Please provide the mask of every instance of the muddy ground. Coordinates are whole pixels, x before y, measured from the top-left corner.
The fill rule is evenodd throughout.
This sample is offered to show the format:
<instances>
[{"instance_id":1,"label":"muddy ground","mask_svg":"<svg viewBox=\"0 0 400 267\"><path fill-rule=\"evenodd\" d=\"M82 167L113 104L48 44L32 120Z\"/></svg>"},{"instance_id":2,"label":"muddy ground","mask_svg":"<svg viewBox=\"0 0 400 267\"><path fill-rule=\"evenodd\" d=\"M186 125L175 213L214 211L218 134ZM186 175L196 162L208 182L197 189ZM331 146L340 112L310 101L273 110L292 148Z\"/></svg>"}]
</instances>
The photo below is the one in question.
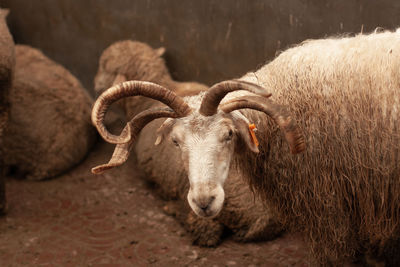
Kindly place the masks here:
<instances>
[{"instance_id":1,"label":"muddy ground","mask_svg":"<svg viewBox=\"0 0 400 267\"><path fill-rule=\"evenodd\" d=\"M112 152L112 146L100 142L84 162L63 176L43 182L34 182L23 180L7 179L8 214L0 219L0 266L95 266L101 264L101 266L308 266L307 249L299 236L285 235L273 241L243 244L233 241L228 235L218 248L202 248L192 245L190 237L176 220L162 212L166 202L158 197L154 188L143 180L133 158L129 160L128 164L99 176L95 176L90 173L90 168L107 160Z\"/></svg>"}]
</instances>

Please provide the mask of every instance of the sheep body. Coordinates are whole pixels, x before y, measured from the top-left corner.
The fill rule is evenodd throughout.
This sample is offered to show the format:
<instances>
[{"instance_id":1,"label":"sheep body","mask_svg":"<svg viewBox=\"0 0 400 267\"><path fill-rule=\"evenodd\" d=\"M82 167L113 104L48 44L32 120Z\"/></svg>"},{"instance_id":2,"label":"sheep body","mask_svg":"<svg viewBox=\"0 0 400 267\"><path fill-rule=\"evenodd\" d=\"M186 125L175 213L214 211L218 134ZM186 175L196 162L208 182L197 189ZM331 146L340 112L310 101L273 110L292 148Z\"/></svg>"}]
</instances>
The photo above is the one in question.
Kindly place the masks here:
<instances>
[{"instance_id":1,"label":"sheep body","mask_svg":"<svg viewBox=\"0 0 400 267\"><path fill-rule=\"evenodd\" d=\"M5 193L4 168L4 159L5 155L3 149L3 134L7 126L9 111L9 92L11 88L14 70L15 62L15 58L14 43L11 35L6 24L6 17L8 13L8 10L0 9L0 213L4 213L6 205Z\"/></svg>"},{"instance_id":2,"label":"sheep body","mask_svg":"<svg viewBox=\"0 0 400 267\"><path fill-rule=\"evenodd\" d=\"M10 113L10 123L5 135L6 165L15 167L19 173L33 180L39 180L55 176L67 170L81 161L89 150L95 139L95 132L90 122L90 112L92 100L78 80L65 69L53 61L49 59L38 50L24 45L16 45L16 67L14 85L10 93L11 108Z\"/></svg>"},{"instance_id":3,"label":"sheep body","mask_svg":"<svg viewBox=\"0 0 400 267\"><path fill-rule=\"evenodd\" d=\"M180 159L179 151L169 141L157 146L153 146L156 139L156 131L165 119L159 119L146 126L142 131L135 144L134 150L139 165L142 169L146 179L158 185L162 196L170 200L167 212L176 216L177 218L191 234L195 243L208 246L214 246L220 242L225 227L230 229L234 233L234 237L239 241L266 240L276 237L282 230L281 226L277 224L272 214L261 202L256 200L237 171L233 170L226 185L226 198L224 211L216 218L212 220L205 219L195 216L188 205L186 199L188 184L187 175ZM176 82L171 78L163 60L160 56L160 49L155 50L143 43L130 41L122 41L114 44L105 50L100 58L99 69L95 79L95 91L100 93L111 86L118 75L123 75L128 80L144 80L157 83L174 91L179 95L184 96L193 95L208 88L204 85L191 82ZM127 117L131 118L139 112L161 104L159 102L147 98L135 96L128 99L124 99L119 101Z\"/></svg>"},{"instance_id":4,"label":"sheep body","mask_svg":"<svg viewBox=\"0 0 400 267\"><path fill-rule=\"evenodd\" d=\"M279 217L279 221L290 230L304 232L311 245L313 254L321 265L330 261L338 265L347 259L354 259L358 254L369 253L386 262L387 266L399 265L400 209L400 124L399 118L400 98L400 29L395 32L385 32L349 37L307 41L282 53L278 57L255 72L248 73L240 79L261 85L271 91L273 100L288 107L298 121L306 137L307 150L304 154L291 155L286 147L277 127L269 118L256 112L244 110L243 114L258 125L258 133L261 144L260 153L257 157L250 152L236 156L236 165L256 192ZM233 92L227 99L239 94Z\"/></svg>"}]
</instances>

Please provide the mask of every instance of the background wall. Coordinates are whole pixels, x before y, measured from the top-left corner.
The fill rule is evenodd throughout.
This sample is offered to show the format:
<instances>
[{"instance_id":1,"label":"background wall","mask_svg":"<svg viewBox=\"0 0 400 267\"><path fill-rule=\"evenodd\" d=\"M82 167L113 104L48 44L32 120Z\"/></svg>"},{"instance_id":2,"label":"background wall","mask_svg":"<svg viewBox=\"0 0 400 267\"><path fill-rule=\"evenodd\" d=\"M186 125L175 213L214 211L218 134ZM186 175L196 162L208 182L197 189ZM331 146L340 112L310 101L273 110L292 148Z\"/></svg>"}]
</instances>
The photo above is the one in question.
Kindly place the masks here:
<instances>
[{"instance_id":1,"label":"background wall","mask_svg":"<svg viewBox=\"0 0 400 267\"><path fill-rule=\"evenodd\" d=\"M97 62L102 50L115 41L123 39L133 39L146 42L155 47L163 46L167 48L166 60L173 76L179 80L195 80L211 84L221 80L238 76L256 68L274 57L277 52L305 39L316 38L344 33L370 32L377 27L392 29L400 26L400 0L394 0L223 0L83 0L0 0L0 6L12 9L8 21L16 43L29 44L42 50L47 55L65 66L80 79L89 91L93 92L93 78L97 69Z\"/></svg>"}]
</instances>

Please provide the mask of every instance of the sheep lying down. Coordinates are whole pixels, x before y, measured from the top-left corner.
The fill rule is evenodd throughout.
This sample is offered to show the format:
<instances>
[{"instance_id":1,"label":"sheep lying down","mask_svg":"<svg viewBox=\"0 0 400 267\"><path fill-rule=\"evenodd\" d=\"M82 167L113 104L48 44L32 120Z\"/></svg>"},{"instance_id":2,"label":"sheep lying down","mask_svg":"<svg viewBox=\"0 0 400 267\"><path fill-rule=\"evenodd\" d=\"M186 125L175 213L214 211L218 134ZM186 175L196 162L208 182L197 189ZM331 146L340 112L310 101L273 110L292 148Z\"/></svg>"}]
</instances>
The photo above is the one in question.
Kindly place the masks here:
<instances>
[{"instance_id":1,"label":"sheep lying down","mask_svg":"<svg viewBox=\"0 0 400 267\"><path fill-rule=\"evenodd\" d=\"M274 213L286 229L293 232L301 232L310 245L315 264L324 265L341 265L346 261L355 261L366 255L389 266L400 266L400 123L399 118L400 96L400 29L394 32L377 32L350 37L310 40L283 52L274 60L256 71L248 73L237 80L222 82L195 96L181 98L166 88L149 82L129 81L111 87L98 98L92 110L92 120L103 137L109 142L117 144L115 151L109 163L94 168L92 172L100 172L122 164L126 159L142 128L151 120L162 117L168 117L157 131L156 144L171 143L177 146L189 181L188 202L195 214L205 218L216 218L224 209L225 194L224 188L232 169L236 169L255 192ZM159 100L167 106L148 109L132 118L120 135L111 135L103 125L104 114L110 103L130 95L140 95ZM258 146L247 126L253 122L257 127Z\"/></svg>"},{"instance_id":2,"label":"sheep lying down","mask_svg":"<svg viewBox=\"0 0 400 267\"><path fill-rule=\"evenodd\" d=\"M186 199L189 187L187 174L180 159L181 155L180 149L170 142L164 142L154 147L154 141L157 137L157 130L162 124L164 120L160 119L148 124L142 131L137 140L134 150L138 164L142 169L146 175L147 179L157 184L161 190L161 195L167 199L171 199L167 212L174 214L184 226L192 235L195 244L210 246L214 246L220 242L225 228L232 232L235 240L242 241L270 240L278 236L282 231L282 226L278 224L271 211L257 198L252 193L244 181L241 173L234 169L230 170L227 181L224 186L225 196L224 207L218 215L212 219L199 217L191 210Z\"/></svg>"},{"instance_id":3,"label":"sheep lying down","mask_svg":"<svg viewBox=\"0 0 400 267\"><path fill-rule=\"evenodd\" d=\"M282 232L282 227L276 221L273 214L259 199L255 198L245 181L237 170L232 169L225 185L225 195L224 208L220 214L212 219L198 217L191 210L186 199L189 184L179 148L173 142L164 142L158 146L154 145L157 135L157 130L165 120L161 118L150 123L142 130L135 142L130 143L135 146L133 150L138 162L138 166L144 171L144 178L156 184L162 197L171 200L166 208L167 212L174 215L192 235L194 243L207 246L216 246L220 241L225 228L233 233L235 239L240 241L263 240L272 239ZM193 82L177 82L172 79L162 57L163 49L154 49L143 43L132 41L121 41L112 45L104 51L100 58L98 72L95 79L95 90L99 95L114 84L127 80L145 80L162 85L180 96L190 96L206 90L207 86ZM137 96L122 99L118 102L127 117L131 118L146 110L163 107L159 102L147 97ZM144 121L150 121L146 117Z\"/></svg>"},{"instance_id":4,"label":"sheep lying down","mask_svg":"<svg viewBox=\"0 0 400 267\"><path fill-rule=\"evenodd\" d=\"M95 131L90 122L90 111L92 103L91 98L76 78L64 68L48 58L39 50L23 45L16 45L16 63L14 83L10 93L10 101L11 105L9 121L9 125L4 135L4 149L6 154L5 161L6 165L12 168L17 174L32 180L40 180L56 176L70 169L82 160L90 149L96 138Z\"/></svg>"}]
</instances>

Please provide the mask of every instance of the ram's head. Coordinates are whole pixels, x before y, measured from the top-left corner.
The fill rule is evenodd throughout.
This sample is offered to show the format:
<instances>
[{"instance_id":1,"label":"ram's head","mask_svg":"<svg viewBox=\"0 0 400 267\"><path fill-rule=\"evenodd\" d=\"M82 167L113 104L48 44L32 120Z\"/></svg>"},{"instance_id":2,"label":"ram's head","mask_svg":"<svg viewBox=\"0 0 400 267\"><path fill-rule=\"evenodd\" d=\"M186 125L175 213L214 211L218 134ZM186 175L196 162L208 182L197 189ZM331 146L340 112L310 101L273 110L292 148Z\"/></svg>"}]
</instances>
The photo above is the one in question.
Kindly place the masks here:
<instances>
[{"instance_id":1,"label":"ram's head","mask_svg":"<svg viewBox=\"0 0 400 267\"><path fill-rule=\"evenodd\" d=\"M148 123L157 118L168 117L158 131L158 137L154 144L158 145L162 142L169 141L181 150L182 162L188 175L190 186L188 196L188 202L196 214L205 217L212 217L218 214L224 203L224 193L223 186L228 174L233 154L240 151L245 145L253 152L258 153L257 142L252 131L249 127L249 120L238 111L238 109L252 109L263 112L272 118L280 127L293 153L297 153L304 150L304 140L294 120L285 107L279 105L268 99L270 95L267 90L255 84L236 80L232 80L219 83L211 87L207 92L184 99L178 96L168 89L152 83L139 81L129 81L114 86L107 90L97 99L92 112L92 120L101 135L106 141L117 145L111 159L107 164L101 165L92 169L92 173L100 173L106 170L123 164L128 158L131 148L142 128ZM119 136L114 135L108 132L103 122L108 107L122 97L140 95L161 101L169 107L155 108L143 111L135 116L125 127ZM221 100L229 93L238 90L245 90L253 93L237 97L220 105Z\"/></svg>"}]
</instances>

